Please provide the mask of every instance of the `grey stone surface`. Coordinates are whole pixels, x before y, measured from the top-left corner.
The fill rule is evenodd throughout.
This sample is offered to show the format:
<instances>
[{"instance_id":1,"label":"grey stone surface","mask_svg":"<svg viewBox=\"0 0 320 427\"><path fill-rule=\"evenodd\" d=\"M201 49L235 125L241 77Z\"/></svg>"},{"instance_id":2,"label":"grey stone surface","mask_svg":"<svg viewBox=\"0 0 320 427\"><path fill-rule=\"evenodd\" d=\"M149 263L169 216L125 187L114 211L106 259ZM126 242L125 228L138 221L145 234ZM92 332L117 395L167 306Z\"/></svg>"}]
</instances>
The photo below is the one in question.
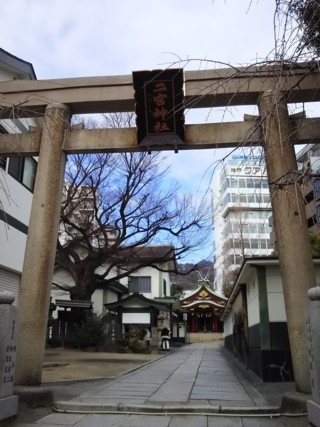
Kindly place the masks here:
<instances>
[{"instance_id":1,"label":"grey stone surface","mask_svg":"<svg viewBox=\"0 0 320 427\"><path fill-rule=\"evenodd\" d=\"M5 419L16 415L17 414L18 406L18 396L8 396L10 397L1 398L0 401L0 421Z\"/></svg>"},{"instance_id":2,"label":"grey stone surface","mask_svg":"<svg viewBox=\"0 0 320 427\"><path fill-rule=\"evenodd\" d=\"M19 401L24 403L30 407L34 408L42 406L49 406L53 403L54 399L53 393L51 388L43 386L35 387L37 386L15 386L14 391L19 397Z\"/></svg>"},{"instance_id":3,"label":"grey stone surface","mask_svg":"<svg viewBox=\"0 0 320 427\"><path fill-rule=\"evenodd\" d=\"M91 415L82 419L81 421L77 423L77 427L107 427L111 426L132 427L168 427L170 422L170 417L156 416L151 415L146 417L142 417L138 415L127 415L123 414L119 415L111 415Z\"/></svg>"},{"instance_id":4,"label":"grey stone surface","mask_svg":"<svg viewBox=\"0 0 320 427\"><path fill-rule=\"evenodd\" d=\"M18 408L18 397L13 395L14 376L16 357L16 343L17 321L17 308L11 304L14 300L14 296L10 292L2 291L0 293L0 359L0 421L16 415Z\"/></svg>"},{"instance_id":5,"label":"grey stone surface","mask_svg":"<svg viewBox=\"0 0 320 427\"><path fill-rule=\"evenodd\" d=\"M308 310L308 314L306 322L307 336L308 341L309 357L309 362L311 383L312 399L316 402L320 404L320 335L319 331L320 317L320 300L310 302Z\"/></svg>"},{"instance_id":6,"label":"grey stone surface","mask_svg":"<svg viewBox=\"0 0 320 427\"><path fill-rule=\"evenodd\" d=\"M316 426L320 426L320 335L319 331L320 317L320 287L311 288L308 292L308 295L311 300L309 305L306 323L309 357L310 376L312 396L312 401L308 401L308 413L309 421Z\"/></svg>"},{"instance_id":7,"label":"grey stone surface","mask_svg":"<svg viewBox=\"0 0 320 427\"><path fill-rule=\"evenodd\" d=\"M0 290L0 304L12 304L14 302L15 298L14 294L13 293L8 291Z\"/></svg>"},{"instance_id":8,"label":"grey stone surface","mask_svg":"<svg viewBox=\"0 0 320 427\"><path fill-rule=\"evenodd\" d=\"M302 393L296 392L288 392L290 393L285 393L282 399L281 406L281 411L284 413L299 414L308 412L307 411L307 400L311 398L311 395L307 395Z\"/></svg>"},{"instance_id":9,"label":"grey stone surface","mask_svg":"<svg viewBox=\"0 0 320 427\"><path fill-rule=\"evenodd\" d=\"M17 320L17 308L10 304L4 304L0 304L0 326L1 324L0 333L0 398L11 396L13 393L14 377L16 357L16 342Z\"/></svg>"},{"instance_id":10,"label":"grey stone surface","mask_svg":"<svg viewBox=\"0 0 320 427\"><path fill-rule=\"evenodd\" d=\"M320 427L320 405L312 400L310 400L308 401L307 402L308 418L310 422L311 423L316 427Z\"/></svg>"},{"instance_id":11,"label":"grey stone surface","mask_svg":"<svg viewBox=\"0 0 320 427\"><path fill-rule=\"evenodd\" d=\"M187 416L185 415L175 416L174 418L170 423L170 427L177 427L181 426L188 427L207 427L207 417L203 416L195 416L191 415Z\"/></svg>"},{"instance_id":12,"label":"grey stone surface","mask_svg":"<svg viewBox=\"0 0 320 427\"><path fill-rule=\"evenodd\" d=\"M73 396L62 392L60 396L66 396L66 401L59 400L59 394L55 394L56 398L55 408L65 413L53 413L44 418L38 417L34 425L30 423L30 418L24 422L12 422L4 427L54 426L71 425L83 426L144 427L188 427L188 425L214 427L237 426L304 427L309 425L307 416L292 416L287 418L280 414L280 405L272 406L266 402L280 402L283 392L291 390L292 384L264 384L254 376L248 379L236 364L230 362L228 354L217 345L190 345L182 348L150 365L143 366L138 370L121 376L116 379L92 383L91 387L86 383L79 384L79 391ZM204 393L199 394L200 399L192 399L192 392L186 400L185 393L179 396L183 383L187 390L202 389ZM219 388L224 392L225 400L219 394L219 399L208 400L208 392L212 391L216 392ZM231 401L233 389L240 390L246 400ZM217 372L216 377L210 375L210 382L202 372L205 365L209 372ZM153 401L151 397L160 395L161 389L163 401ZM131 391L136 389L140 396L134 396ZM153 383L154 373L157 378L157 384ZM78 414L66 413L69 411L78 411ZM219 375L220 366L223 370L223 375ZM83 386L84 393L80 396L80 390ZM183 370L186 363L189 371ZM158 381L161 375L162 382Z\"/></svg>"},{"instance_id":13,"label":"grey stone surface","mask_svg":"<svg viewBox=\"0 0 320 427\"><path fill-rule=\"evenodd\" d=\"M208 427L239 427L243 427L243 422L241 418L223 417L218 418L216 417L209 417L208 420Z\"/></svg>"},{"instance_id":14,"label":"grey stone surface","mask_svg":"<svg viewBox=\"0 0 320 427\"><path fill-rule=\"evenodd\" d=\"M250 394L243 385L244 379L240 381L229 365L219 345L195 345L184 347L151 365L147 365L136 371L125 375L96 389L92 393L88 392L76 399L83 404L94 405L103 401L114 404L156 404L161 407L171 407L182 408L187 405L191 408L200 404L207 407L210 412L213 406L217 407L222 403L227 407L231 406L244 407L257 406L255 399ZM64 403L66 409L71 408L74 402ZM259 403L264 400L260 397Z\"/></svg>"},{"instance_id":15,"label":"grey stone surface","mask_svg":"<svg viewBox=\"0 0 320 427\"><path fill-rule=\"evenodd\" d=\"M87 416L83 414L64 414L60 413L62 414L52 414L47 416L42 419L41 420L41 424L46 425L50 424L51 425L68 425L66 426L77 424Z\"/></svg>"}]
</instances>

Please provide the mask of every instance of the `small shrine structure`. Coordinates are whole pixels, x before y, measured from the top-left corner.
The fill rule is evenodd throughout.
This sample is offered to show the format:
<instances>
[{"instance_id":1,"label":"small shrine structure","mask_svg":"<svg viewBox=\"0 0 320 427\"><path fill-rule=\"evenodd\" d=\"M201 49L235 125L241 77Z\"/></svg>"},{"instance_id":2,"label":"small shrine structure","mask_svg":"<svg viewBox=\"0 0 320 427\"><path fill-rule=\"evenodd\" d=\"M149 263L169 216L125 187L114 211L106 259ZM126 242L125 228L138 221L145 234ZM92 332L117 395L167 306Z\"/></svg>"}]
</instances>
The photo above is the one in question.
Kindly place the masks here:
<instances>
[{"instance_id":1,"label":"small shrine structure","mask_svg":"<svg viewBox=\"0 0 320 427\"><path fill-rule=\"evenodd\" d=\"M223 324L220 319L228 299L211 288L208 280L201 278L198 282L199 286L194 290L183 296L180 300L182 312L187 313L185 317L187 320L187 331L192 333L215 332L223 332Z\"/></svg>"}]
</instances>

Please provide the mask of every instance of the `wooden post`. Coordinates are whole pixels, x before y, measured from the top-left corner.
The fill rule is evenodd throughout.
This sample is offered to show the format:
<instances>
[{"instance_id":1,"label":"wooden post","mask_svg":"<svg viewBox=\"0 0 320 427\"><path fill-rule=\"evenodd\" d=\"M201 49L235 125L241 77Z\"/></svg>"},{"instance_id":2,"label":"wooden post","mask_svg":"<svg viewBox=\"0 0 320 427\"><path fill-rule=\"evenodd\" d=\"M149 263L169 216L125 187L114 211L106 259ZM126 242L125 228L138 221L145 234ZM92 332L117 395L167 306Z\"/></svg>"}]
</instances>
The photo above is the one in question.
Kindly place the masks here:
<instances>
[{"instance_id":1,"label":"wooden post","mask_svg":"<svg viewBox=\"0 0 320 427\"><path fill-rule=\"evenodd\" d=\"M19 326L17 346L17 361L15 383L19 385L27 385L31 386L40 385L41 379L51 291L61 204L66 157L62 149L65 131L69 124L69 110L66 106L59 104L53 104L47 106L44 120L39 158L29 228L21 284L18 310L19 314Z\"/></svg>"},{"instance_id":2,"label":"wooden post","mask_svg":"<svg viewBox=\"0 0 320 427\"><path fill-rule=\"evenodd\" d=\"M214 325L213 332L219 332L218 323L218 319L215 314L214 316L213 314L214 318Z\"/></svg>"},{"instance_id":3,"label":"wooden post","mask_svg":"<svg viewBox=\"0 0 320 427\"><path fill-rule=\"evenodd\" d=\"M291 133L286 101L283 93L275 91L268 91L262 95L259 105L262 127L264 135L264 145L271 199L276 240L276 249L278 253L285 303L289 336L295 381L297 391L303 393L310 393L310 379L308 363L308 354L305 324L305 317L308 306L308 299L307 292L309 288L314 286L316 281L306 221L304 201L300 186L291 171L297 171L297 163Z\"/></svg>"}]
</instances>

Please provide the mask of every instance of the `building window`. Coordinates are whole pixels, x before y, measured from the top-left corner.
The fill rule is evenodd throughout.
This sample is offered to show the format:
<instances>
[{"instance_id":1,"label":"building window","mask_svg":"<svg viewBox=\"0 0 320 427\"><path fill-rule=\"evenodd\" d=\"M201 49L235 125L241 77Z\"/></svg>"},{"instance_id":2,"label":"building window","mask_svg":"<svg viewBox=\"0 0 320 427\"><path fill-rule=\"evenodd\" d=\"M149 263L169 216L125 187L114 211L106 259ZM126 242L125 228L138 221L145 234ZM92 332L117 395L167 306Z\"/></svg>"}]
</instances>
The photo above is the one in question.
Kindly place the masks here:
<instances>
[{"instance_id":1,"label":"building window","mask_svg":"<svg viewBox=\"0 0 320 427\"><path fill-rule=\"evenodd\" d=\"M308 228L310 228L314 226L317 222L317 220L316 215L312 215L314 216L308 218L307 221Z\"/></svg>"},{"instance_id":2,"label":"building window","mask_svg":"<svg viewBox=\"0 0 320 427\"><path fill-rule=\"evenodd\" d=\"M14 178L20 182L21 182L22 168L23 158L19 157L20 158L11 158L9 162L8 173Z\"/></svg>"},{"instance_id":3,"label":"building window","mask_svg":"<svg viewBox=\"0 0 320 427\"><path fill-rule=\"evenodd\" d=\"M0 157L0 168L4 170L6 169L6 165L7 159L4 157Z\"/></svg>"},{"instance_id":4,"label":"building window","mask_svg":"<svg viewBox=\"0 0 320 427\"><path fill-rule=\"evenodd\" d=\"M251 242L251 249L258 249L259 247L259 240L257 239L252 239Z\"/></svg>"},{"instance_id":5,"label":"building window","mask_svg":"<svg viewBox=\"0 0 320 427\"><path fill-rule=\"evenodd\" d=\"M238 183L237 179L233 178L231 178L230 181L230 187L233 188L238 188Z\"/></svg>"},{"instance_id":6,"label":"building window","mask_svg":"<svg viewBox=\"0 0 320 427\"><path fill-rule=\"evenodd\" d=\"M316 206L317 223L320 224L320 205L318 206Z\"/></svg>"},{"instance_id":7,"label":"building window","mask_svg":"<svg viewBox=\"0 0 320 427\"><path fill-rule=\"evenodd\" d=\"M254 234L258 232L257 228L257 224L253 223L250 223L249 226L249 230L250 234Z\"/></svg>"},{"instance_id":8,"label":"building window","mask_svg":"<svg viewBox=\"0 0 320 427\"><path fill-rule=\"evenodd\" d=\"M243 239L243 248L248 249L250 249L250 240L248 239Z\"/></svg>"},{"instance_id":9,"label":"building window","mask_svg":"<svg viewBox=\"0 0 320 427\"><path fill-rule=\"evenodd\" d=\"M261 249L267 249L267 241L265 240L260 240L260 245Z\"/></svg>"},{"instance_id":10,"label":"building window","mask_svg":"<svg viewBox=\"0 0 320 427\"><path fill-rule=\"evenodd\" d=\"M10 158L9 162L8 171L9 174L18 181L31 191L33 191L34 187L35 177L36 173L37 163L34 159L30 157L26 158L18 157Z\"/></svg>"},{"instance_id":11,"label":"building window","mask_svg":"<svg viewBox=\"0 0 320 427\"><path fill-rule=\"evenodd\" d=\"M7 159L4 157L0 157L0 168L4 170L6 169L6 165ZM7 132L4 127L0 124L0 134L7 134Z\"/></svg>"},{"instance_id":12,"label":"building window","mask_svg":"<svg viewBox=\"0 0 320 427\"><path fill-rule=\"evenodd\" d=\"M165 279L163 279L163 294L166 298L167 294L167 283Z\"/></svg>"},{"instance_id":13,"label":"building window","mask_svg":"<svg viewBox=\"0 0 320 427\"><path fill-rule=\"evenodd\" d=\"M314 193L314 197L317 198L320 196L320 179L318 179L313 182Z\"/></svg>"},{"instance_id":14,"label":"building window","mask_svg":"<svg viewBox=\"0 0 320 427\"><path fill-rule=\"evenodd\" d=\"M143 277L131 277L131 293L151 293L151 278L150 276L147 276Z\"/></svg>"},{"instance_id":15,"label":"building window","mask_svg":"<svg viewBox=\"0 0 320 427\"><path fill-rule=\"evenodd\" d=\"M239 188L246 188L246 180L243 178L239 178Z\"/></svg>"},{"instance_id":16,"label":"building window","mask_svg":"<svg viewBox=\"0 0 320 427\"><path fill-rule=\"evenodd\" d=\"M231 193L231 202L233 203L237 203L239 199L238 194L234 193Z\"/></svg>"},{"instance_id":17,"label":"building window","mask_svg":"<svg viewBox=\"0 0 320 427\"><path fill-rule=\"evenodd\" d=\"M270 203L270 195L268 194L263 194L263 202L266 203Z\"/></svg>"},{"instance_id":18,"label":"building window","mask_svg":"<svg viewBox=\"0 0 320 427\"><path fill-rule=\"evenodd\" d=\"M313 191L310 191L309 193L305 195L305 204L308 204L314 200L314 195Z\"/></svg>"},{"instance_id":19,"label":"building window","mask_svg":"<svg viewBox=\"0 0 320 427\"><path fill-rule=\"evenodd\" d=\"M247 203L247 195L245 194L240 194L240 203Z\"/></svg>"}]
</instances>

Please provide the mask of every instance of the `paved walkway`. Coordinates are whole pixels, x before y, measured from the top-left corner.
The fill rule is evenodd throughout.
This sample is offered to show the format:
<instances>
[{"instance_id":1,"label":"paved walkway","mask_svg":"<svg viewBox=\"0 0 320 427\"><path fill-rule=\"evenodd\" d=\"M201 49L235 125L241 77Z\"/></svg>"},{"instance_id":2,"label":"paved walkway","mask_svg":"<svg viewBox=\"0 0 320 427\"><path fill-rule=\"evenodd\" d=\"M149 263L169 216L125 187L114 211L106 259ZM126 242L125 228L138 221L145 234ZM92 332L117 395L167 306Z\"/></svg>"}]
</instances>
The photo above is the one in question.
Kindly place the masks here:
<instances>
[{"instance_id":1,"label":"paved walkway","mask_svg":"<svg viewBox=\"0 0 320 427\"><path fill-rule=\"evenodd\" d=\"M234 407L245 407L247 412L250 408L255 408L261 406L266 407L267 403L253 388L231 369L225 357L225 352L217 345L208 345L194 344L189 346L185 346L169 355L136 371L123 376L110 383L99 386L76 399L76 401L58 402L55 406L60 410L70 409L74 410L81 409L89 410L93 408L120 408L121 404L127 407L137 407L156 406L162 409L167 409L172 406L189 408L200 405L211 410L227 405Z\"/></svg>"},{"instance_id":2,"label":"paved walkway","mask_svg":"<svg viewBox=\"0 0 320 427\"><path fill-rule=\"evenodd\" d=\"M260 382L250 382L232 362L232 358L217 344L208 345L194 344L177 349L166 356L137 370L119 377L111 382L104 381L72 400L55 402L54 407L57 412L37 421L36 426L58 426L70 425L83 426L172 427L251 426L281 426L300 427L309 425L306 416L288 418L280 415L278 405L270 405L269 394L280 396L278 387L263 389L263 385L260 381L261 390L255 386ZM21 427L35 424L15 423L9 425ZM282 385L288 390L291 385Z\"/></svg>"}]
</instances>

